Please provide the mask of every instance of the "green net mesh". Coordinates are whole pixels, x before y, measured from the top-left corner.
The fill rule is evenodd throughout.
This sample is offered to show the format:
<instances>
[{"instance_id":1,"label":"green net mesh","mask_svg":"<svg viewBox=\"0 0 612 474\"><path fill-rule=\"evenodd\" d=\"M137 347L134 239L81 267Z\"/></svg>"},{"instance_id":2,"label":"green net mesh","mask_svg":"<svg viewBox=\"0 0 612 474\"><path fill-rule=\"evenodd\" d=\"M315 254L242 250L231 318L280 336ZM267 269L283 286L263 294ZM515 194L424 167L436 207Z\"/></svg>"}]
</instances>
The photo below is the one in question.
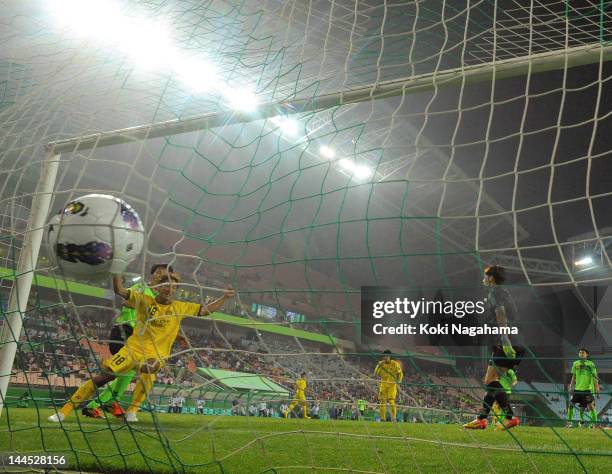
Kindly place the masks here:
<instances>
[{"instance_id":1,"label":"green net mesh","mask_svg":"<svg viewBox=\"0 0 612 474\"><path fill-rule=\"evenodd\" d=\"M0 13L0 300L2 304L1 356L18 343L13 365L0 378L9 386L1 401L0 450L2 471L31 468L31 464L7 465L8 454L65 456L53 468L98 472L420 472L604 472L610 461L610 313L605 285L610 277L610 111L610 2L448 1L191 1L108 2L8 0ZM72 198L95 191L119 196L137 209L146 227L146 248L125 274L128 280L148 279L150 265L168 261L183 275L180 299L199 301L214 297L230 282L239 295L207 320L184 320L178 343L133 424L102 410L100 420L84 416L80 408L60 425L46 421L80 385L99 372L101 360L109 356L109 334L120 305L108 283L77 281L51 267L44 245L37 260L27 306L17 305L20 260L38 184L48 170L42 166L47 144L59 143L50 213ZM360 336L360 287L402 285L421 297L479 286L484 265L493 262L506 266L515 287L533 293L541 312L555 321L562 312L583 315L566 319L561 347L545 352L529 347L512 397L516 412L526 427L494 433L461 430L480 408L489 349L366 343ZM566 430L569 371L579 346L587 344L600 373L601 391L592 430ZM398 423L380 423L375 365L389 346L406 373L398 391ZM294 381L307 372L307 407L314 420L303 419L299 403L288 420L282 416L292 399ZM563 288L566 299L552 308L540 289ZM126 407L134 389L133 380L119 401ZM17 335L8 321L16 316L24 325Z\"/></svg>"}]
</instances>

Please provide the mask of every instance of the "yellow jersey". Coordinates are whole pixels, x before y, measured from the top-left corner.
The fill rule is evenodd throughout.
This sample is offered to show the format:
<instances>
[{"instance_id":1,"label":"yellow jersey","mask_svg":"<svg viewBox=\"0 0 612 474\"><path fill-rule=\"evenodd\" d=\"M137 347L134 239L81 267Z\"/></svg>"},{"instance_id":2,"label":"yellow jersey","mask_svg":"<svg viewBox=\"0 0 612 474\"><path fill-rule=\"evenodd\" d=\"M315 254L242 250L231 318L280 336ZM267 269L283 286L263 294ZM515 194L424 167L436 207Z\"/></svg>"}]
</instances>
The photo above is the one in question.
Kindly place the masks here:
<instances>
[{"instance_id":1,"label":"yellow jersey","mask_svg":"<svg viewBox=\"0 0 612 474\"><path fill-rule=\"evenodd\" d=\"M181 320L186 317L199 315L201 304L179 301L172 301L166 305L158 303L153 297L136 291L130 291L128 302L136 310L136 323L133 334L126 340L126 346L132 351L139 353L148 358L166 358L171 354L171 349L179 330Z\"/></svg>"},{"instance_id":2,"label":"yellow jersey","mask_svg":"<svg viewBox=\"0 0 612 474\"><path fill-rule=\"evenodd\" d=\"M398 383L402 381L404 375L399 361L391 360L387 362L383 360L378 363L374 371L375 375L380 377L382 383Z\"/></svg>"},{"instance_id":3,"label":"yellow jersey","mask_svg":"<svg viewBox=\"0 0 612 474\"><path fill-rule=\"evenodd\" d=\"M304 394L305 390L307 386L307 382L305 378L300 378L296 380L295 385L295 389L296 393L303 394Z\"/></svg>"}]
</instances>

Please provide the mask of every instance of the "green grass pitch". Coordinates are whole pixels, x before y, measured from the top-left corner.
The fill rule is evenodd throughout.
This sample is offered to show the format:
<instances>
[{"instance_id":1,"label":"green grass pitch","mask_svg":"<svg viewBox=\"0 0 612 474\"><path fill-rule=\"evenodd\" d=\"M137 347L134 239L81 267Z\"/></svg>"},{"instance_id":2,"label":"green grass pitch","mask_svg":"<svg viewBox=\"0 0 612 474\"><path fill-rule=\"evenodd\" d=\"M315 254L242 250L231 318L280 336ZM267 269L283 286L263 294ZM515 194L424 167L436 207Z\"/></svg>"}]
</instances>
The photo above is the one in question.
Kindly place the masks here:
<instances>
[{"instance_id":1,"label":"green grass pitch","mask_svg":"<svg viewBox=\"0 0 612 474\"><path fill-rule=\"evenodd\" d=\"M11 409L3 412L0 422L0 452L67 454L72 469L93 472L131 472L248 473L279 472L296 473L369 472L392 473L429 472L483 472L514 473L538 472L571 473L582 472L597 473L609 472L612 461L612 439L610 430L520 427L510 432L468 431L457 425L375 423L366 421L334 421L157 414L155 422L149 413L139 413L139 423L128 425L118 419L94 420L72 415L62 427L45 421L51 410Z\"/></svg>"}]
</instances>

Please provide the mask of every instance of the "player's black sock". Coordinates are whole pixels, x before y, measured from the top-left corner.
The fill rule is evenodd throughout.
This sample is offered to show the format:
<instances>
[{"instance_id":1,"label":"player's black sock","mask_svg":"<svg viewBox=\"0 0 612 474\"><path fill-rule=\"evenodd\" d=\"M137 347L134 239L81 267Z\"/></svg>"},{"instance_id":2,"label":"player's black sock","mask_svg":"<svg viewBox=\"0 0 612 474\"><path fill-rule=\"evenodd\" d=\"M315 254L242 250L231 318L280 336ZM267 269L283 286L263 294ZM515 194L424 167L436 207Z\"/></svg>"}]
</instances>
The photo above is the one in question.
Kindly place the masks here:
<instances>
[{"instance_id":1,"label":"player's black sock","mask_svg":"<svg viewBox=\"0 0 612 474\"><path fill-rule=\"evenodd\" d=\"M488 384L487 385L487 390L485 396L483 400L483 407L480 414L478 416L479 419L486 419L488 416L493 404L494 404L497 395L501 390L503 393L503 388L497 380Z\"/></svg>"},{"instance_id":2,"label":"player's black sock","mask_svg":"<svg viewBox=\"0 0 612 474\"><path fill-rule=\"evenodd\" d=\"M496 394L496 399L495 399L506 415L506 419L513 419L513 412L512 408L510 404L510 397L505 391L501 391Z\"/></svg>"}]
</instances>

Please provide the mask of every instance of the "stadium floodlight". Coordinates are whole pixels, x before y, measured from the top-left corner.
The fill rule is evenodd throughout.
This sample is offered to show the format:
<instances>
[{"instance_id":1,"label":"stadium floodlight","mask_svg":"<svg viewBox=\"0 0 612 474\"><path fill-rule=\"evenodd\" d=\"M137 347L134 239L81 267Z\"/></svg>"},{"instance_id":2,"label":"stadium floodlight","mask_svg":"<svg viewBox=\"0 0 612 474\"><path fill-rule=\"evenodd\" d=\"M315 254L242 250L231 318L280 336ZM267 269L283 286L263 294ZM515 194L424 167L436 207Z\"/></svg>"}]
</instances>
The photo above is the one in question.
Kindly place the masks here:
<instances>
[{"instance_id":1,"label":"stadium floodlight","mask_svg":"<svg viewBox=\"0 0 612 474\"><path fill-rule=\"evenodd\" d=\"M335 151L331 148L327 146L324 145L320 147L319 151L323 157L330 159L333 159L335 156Z\"/></svg>"},{"instance_id":2,"label":"stadium floodlight","mask_svg":"<svg viewBox=\"0 0 612 474\"><path fill-rule=\"evenodd\" d=\"M585 267L593 264L593 259L591 256L587 256L575 261L574 264L576 266Z\"/></svg>"},{"instance_id":3,"label":"stadium floodlight","mask_svg":"<svg viewBox=\"0 0 612 474\"><path fill-rule=\"evenodd\" d=\"M296 136L299 130L299 126L297 121L293 119L286 117L282 116L272 117L271 122L278 126L283 134L292 136Z\"/></svg>"},{"instance_id":4,"label":"stadium floodlight","mask_svg":"<svg viewBox=\"0 0 612 474\"><path fill-rule=\"evenodd\" d=\"M364 180L367 179L372 176L373 172L372 168L366 165L355 165L353 169L353 171L354 177L360 180Z\"/></svg>"},{"instance_id":5,"label":"stadium floodlight","mask_svg":"<svg viewBox=\"0 0 612 474\"><path fill-rule=\"evenodd\" d=\"M349 159L343 157L339 162L340 167L350 174L355 178L360 180L364 180L372 176L373 172L372 168L366 165L360 165Z\"/></svg>"},{"instance_id":6,"label":"stadium floodlight","mask_svg":"<svg viewBox=\"0 0 612 474\"><path fill-rule=\"evenodd\" d=\"M351 160L350 160L346 158L342 158L338 163L340 167L348 171L351 167Z\"/></svg>"},{"instance_id":7,"label":"stadium floodlight","mask_svg":"<svg viewBox=\"0 0 612 474\"><path fill-rule=\"evenodd\" d=\"M177 72L177 77L181 82L189 87L194 93L201 93L213 89L218 82L217 68L209 62L201 59L189 58L191 59L178 59L174 65L174 68Z\"/></svg>"},{"instance_id":8,"label":"stadium floodlight","mask_svg":"<svg viewBox=\"0 0 612 474\"><path fill-rule=\"evenodd\" d=\"M88 1L78 0L56 0L49 4L51 11L62 26L70 28L78 34L113 44L119 50L131 57L137 65L149 69L159 66L166 62L176 54L168 35L166 26L157 22L150 22L145 19L129 18L123 15L118 5L113 2L97 0Z\"/></svg>"},{"instance_id":9,"label":"stadium floodlight","mask_svg":"<svg viewBox=\"0 0 612 474\"><path fill-rule=\"evenodd\" d=\"M137 276L136 276L132 278L132 282L137 282L141 280L141 276L139 275Z\"/></svg>"},{"instance_id":10,"label":"stadium floodlight","mask_svg":"<svg viewBox=\"0 0 612 474\"><path fill-rule=\"evenodd\" d=\"M118 49L128 55L139 66L146 69L150 69L161 66L176 55L176 51L172 48L168 33L164 25L153 23L142 22L142 23L131 24L129 28L124 28L118 36Z\"/></svg>"},{"instance_id":11,"label":"stadium floodlight","mask_svg":"<svg viewBox=\"0 0 612 474\"><path fill-rule=\"evenodd\" d=\"M49 7L51 12L56 18L59 24L65 27L69 27L79 35L94 37L101 39L110 39L115 36L118 32L122 33L125 28L122 19L120 8L113 2L98 0L87 1L77 0L54 0L49 3ZM113 25L112 29L109 25Z\"/></svg>"},{"instance_id":12,"label":"stadium floodlight","mask_svg":"<svg viewBox=\"0 0 612 474\"><path fill-rule=\"evenodd\" d=\"M223 95L228 99L230 107L235 110L245 112L252 112L256 110L258 103L258 99L256 95L247 89L235 89L228 87L223 87L222 90Z\"/></svg>"}]
</instances>

